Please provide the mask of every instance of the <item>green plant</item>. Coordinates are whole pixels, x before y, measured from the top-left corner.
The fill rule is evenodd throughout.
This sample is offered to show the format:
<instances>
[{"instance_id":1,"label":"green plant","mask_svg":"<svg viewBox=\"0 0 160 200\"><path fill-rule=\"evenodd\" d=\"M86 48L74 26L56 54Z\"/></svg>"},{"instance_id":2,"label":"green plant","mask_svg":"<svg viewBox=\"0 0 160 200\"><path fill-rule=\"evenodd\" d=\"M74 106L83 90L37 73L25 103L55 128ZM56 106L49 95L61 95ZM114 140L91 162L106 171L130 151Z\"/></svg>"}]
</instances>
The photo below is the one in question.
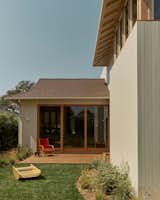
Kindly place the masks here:
<instances>
[{"instance_id":1,"label":"green plant","mask_svg":"<svg viewBox=\"0 0 160 200\"><path fill-rule=\"evenodd\" d=\"M91 179L87 173L86 169L85 171L84 169L81 173L80 180L79 179L82 190L83 189L89 189L91 185Z\"/></svg>"},{"instance_id":2,"label":"green plant","mask_svg":"<svg viewBox=\"0 0 160 200\"><path fill-rule=\"evenodd\" d=\"M135 196L134 191L132 187L131 182L128 175L129 171L128 165L125 165L122 167L115 166L110 163L103 163L99 166L98 170L98 174L96 182L97 187L102 187L102 188L107 195L111 195L113 196L115 200L129 200L134 198Z\"/></svg>"},{"instance_id":3,"label":"green plant","mask_svg":"<svg viewBox=\"0 0 160 200\"><path fill-rule=\"evenodd\" d=\"M6 164L5 160L1 158L0 159L0 167L4 167Z\"/></svg>"},{"instance_id":4,"label":"green plant","mask_svg":"<svg viewBox=\"0 0 160 200\"><path fill-rule=\"evenodd\" d=\"M102 187L105 192L107 195L111 195L113 190L114 190L114 187L115 189L118 183L117 182L117 178L119 175L117 168L117 167L112 165L112 164L109 163L103 164L102 163L98 170L97 183L98 186Z\"/></svg>"},{"instance_id":5,"label":"green plant","mask_svg":"<svg viewBox=\"0 0 160 200\"><path fill-rule=\"evenodd\" d=\"M17 158L20 160L24 160L26 158L31 155L31 152L29 148L27 147L19 147L18 150L17 154Z\"/></svg>"},{"instance_id":6,"label":"green plant","mask_svg":"<svg viewBox=\"0 0 160 200\"><path fill-rule=\"evenodd\" d=\"M4 152L0 154L0 166L3 167L9 165L13 165L17 159L16 152L17 151L14 150L10 151Z\"/></svg>"},{"instance_id":7,"label":"green plant","mask_svg":"<svg viewBox=\"0 0 160 200\"><path fill-rule=\"evenodd\" d=\"M13 165L15 164L15 160L10 160L10 164Z\"/></svg>"},{"instance_id":8,"label":"green plant","mask_svg":"<svg viewBox=\"0 0 160 200\"><path fill-rule=\"evenodd\" d=\"M119 180L116 188L113 190L112 195L113 196L115 200L133 200L135 198L135 194L133 188L132 188L130 180L128 178L124 178L123 175Z\"/></svg>"},{"instance_id":9,"label":"green plant","mask_svg":"<svg viewBox=\"0 0 160 200\"><path fill-rule=\"evenodd\" d=\"M88 169L97 169L101 166L102 162L101 160L94 160L89 164Z\"/></svg>"},{"instance_id":10,"label":"green plant","mask_svg":"<svg viewBox=\"0 0 160 200\"><path fill-rule=\"evenodd\" d=\"M95 194L96 196L96 200L104 200L104 192L101 190L97 190Z\"/></svg>"},{"instance_id":11,"label":"green plant","mask_svg":"<svg viewBox=\"0 0 160 200\"><path fill-rule=\"evenodd\" d=\"M17 146L18 140L18 121L17 117L16 117L11 113L0 113L0 151L8 150Z\"/></svg>"}]
</instances>

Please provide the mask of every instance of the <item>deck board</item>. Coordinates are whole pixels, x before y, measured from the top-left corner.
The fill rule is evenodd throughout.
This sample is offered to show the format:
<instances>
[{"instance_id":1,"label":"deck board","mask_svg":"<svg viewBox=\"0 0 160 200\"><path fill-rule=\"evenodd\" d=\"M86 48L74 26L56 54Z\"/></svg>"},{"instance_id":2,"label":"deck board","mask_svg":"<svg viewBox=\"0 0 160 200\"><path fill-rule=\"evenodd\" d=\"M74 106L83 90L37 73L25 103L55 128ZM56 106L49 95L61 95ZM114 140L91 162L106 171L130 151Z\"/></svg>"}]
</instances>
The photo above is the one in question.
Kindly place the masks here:
<instances>
[{"instance_id":1,"label":"deck board","mask_svg":"<svg viewBox=\"0 0 160 200\"><path fill-rule=\"evenodd\" d=\"M97 159L101 159L102 155L103 154L56 154L52 156L46 156L42 157L34 156L33 155L23 161L20 161L20 163L47 163L64 164L86 164L92 162L92 161Z\"/></svg>"}]
</instances>

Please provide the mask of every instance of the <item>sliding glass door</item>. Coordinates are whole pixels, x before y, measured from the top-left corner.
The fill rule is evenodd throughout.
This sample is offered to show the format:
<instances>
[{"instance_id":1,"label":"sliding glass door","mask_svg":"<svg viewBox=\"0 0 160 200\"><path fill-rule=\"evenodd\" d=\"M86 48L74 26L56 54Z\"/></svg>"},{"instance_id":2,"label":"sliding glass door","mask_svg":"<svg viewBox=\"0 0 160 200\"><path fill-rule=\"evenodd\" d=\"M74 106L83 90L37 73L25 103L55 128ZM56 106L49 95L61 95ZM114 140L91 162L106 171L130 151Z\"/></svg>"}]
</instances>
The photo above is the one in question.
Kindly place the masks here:
<instances>
[{"instance_id":1,"label":"sliding glass door","mask_svg":"<svg viewBox=\"0 0 160 200\"><path fill-rule=\"evenodd\" d=\"M101 106L68 106L64 107L64 148L82 148L88 150L86 149L93 148L106 148L107 140L107 116L108 110L107 112L107 107Z\"/></svg>"},{"instance_id":2,"label":"sliding glass door","mask_svg":"<svg viewBox=\"0 0 160 200\"><path fill-rule=\"evenodd\" d=\"M106 147L107 133L107 109L108 108L104 107L90 106L92 107L87 107L87 144L88 148L104 148Z\"/></svg>"},{"instance_id":3,"label":"sliding glass door","mask_svg":"<svg viewBox=\"0 0 160 200\"><path fill-rule=\"evenodd\" d=\"M64 107L64 149L65 147L70 148L83 148L84 146L84 107L78 106L67 106L69 107Z\"/></svg>"},{"instance_id":4,"label":"sliding glass door","mask_svg":"<svg viewBox=\"0 0 160 200\"><path fill-rule=\"evenodd\" d=\"M108 112L107 107L103 106L88 106L40 106L40 129L39 138L48 138L50 143L54 145L58 149L69 151L69 149L77 149L77 151L87 151L92 152L89 150L96 149L102 150L104 151L109 143L109 132L107 128L108 126ZM75 150L70 150L73 151Z\"/></svg>"},{"instance_id":5,"label":"sliding glass door","mask_svg":"<svg viewBox=\"0 0 160 200\"><path fill-rule=\"evenodd\" d=\"M60 148L60 115L60 107L46 106L41 106L40 109L40 138L48 138L51 145L53 143L56 148Z\"/></svg>"}]
</instances>

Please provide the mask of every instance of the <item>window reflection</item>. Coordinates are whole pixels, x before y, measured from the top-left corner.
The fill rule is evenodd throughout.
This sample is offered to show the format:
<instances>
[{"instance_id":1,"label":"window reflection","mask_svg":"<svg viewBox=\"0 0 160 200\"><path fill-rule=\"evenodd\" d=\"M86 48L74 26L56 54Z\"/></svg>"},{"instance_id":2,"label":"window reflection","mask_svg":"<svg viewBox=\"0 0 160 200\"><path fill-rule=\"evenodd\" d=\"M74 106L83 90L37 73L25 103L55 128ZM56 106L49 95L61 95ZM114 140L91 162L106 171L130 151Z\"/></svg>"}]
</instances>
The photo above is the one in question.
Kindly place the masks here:
<instances>
[{"instance_id":1,"label":"window reflection","mask_svg":"<svg viewBox=\"0 0 160 200\"><path fill-rule=\"evenodd\" d=\"M64 146L67 147L84 147L84 108L79 106L80 107L74 106L70 106L72 107L65 107L64 110Z\"/></svg>"},{"instance_id":2,"label":"window reflection","mask_svg":"<svg viewBox=\"0 0 160 200\"><path fill-rule=\"evenodd\" d=\"M106 128L107 118L107 108L103 107L92 106L87 108L87 135L88 147L104 148L106 145L106 141L107 137L106 134L107 126Z\"/></svg>"},{"instance_id":3,"label":"window reflection","mask_svg":"<svg viewBox=\"0 0 160 200\"><path fill-rule=\"evenodd\" d=\"M160 1L158 0L154 0L154 13L155 17L154 15L155 19L160 19Z\"/></svg>"}]
</instances>

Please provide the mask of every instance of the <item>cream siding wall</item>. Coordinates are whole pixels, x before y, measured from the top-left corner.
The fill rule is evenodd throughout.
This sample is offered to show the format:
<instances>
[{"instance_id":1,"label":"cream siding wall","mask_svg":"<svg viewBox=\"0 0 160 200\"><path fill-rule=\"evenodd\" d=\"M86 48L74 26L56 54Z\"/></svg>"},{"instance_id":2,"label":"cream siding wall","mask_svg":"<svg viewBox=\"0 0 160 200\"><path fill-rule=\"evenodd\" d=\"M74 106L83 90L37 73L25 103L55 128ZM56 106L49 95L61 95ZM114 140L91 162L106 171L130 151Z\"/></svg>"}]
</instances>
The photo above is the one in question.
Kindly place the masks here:
<instances>
[{"instance_id":1,"label":"cream siding wall","mask_svg":"<svg viewBox=\"0 0 160 200\"><path fill-rule=\"evenodd\" d=\"M160 21L154 21L150 22L145 21L143 22L138 22L138 101L139 133L139 139L138 137L139 145L139 186L140 192L142 191L145 196L145 200L160 200Z\"/></svg>"},{"instance_id":2,"label":"cream siding wall","mask_svg":"<svg viewBox=\"0 0 160 200\"><path fill-rule=\"evenodd\" d=\"M110 134L110 139L111 159L114 163L119 165L123 162L128 162L130 169L130 175L134 186L138 192L138 125L137 102L137 28L136 24L133 30L126 42L120 54L112 68L110 73Z\"/></svg>"}]
</instances>

